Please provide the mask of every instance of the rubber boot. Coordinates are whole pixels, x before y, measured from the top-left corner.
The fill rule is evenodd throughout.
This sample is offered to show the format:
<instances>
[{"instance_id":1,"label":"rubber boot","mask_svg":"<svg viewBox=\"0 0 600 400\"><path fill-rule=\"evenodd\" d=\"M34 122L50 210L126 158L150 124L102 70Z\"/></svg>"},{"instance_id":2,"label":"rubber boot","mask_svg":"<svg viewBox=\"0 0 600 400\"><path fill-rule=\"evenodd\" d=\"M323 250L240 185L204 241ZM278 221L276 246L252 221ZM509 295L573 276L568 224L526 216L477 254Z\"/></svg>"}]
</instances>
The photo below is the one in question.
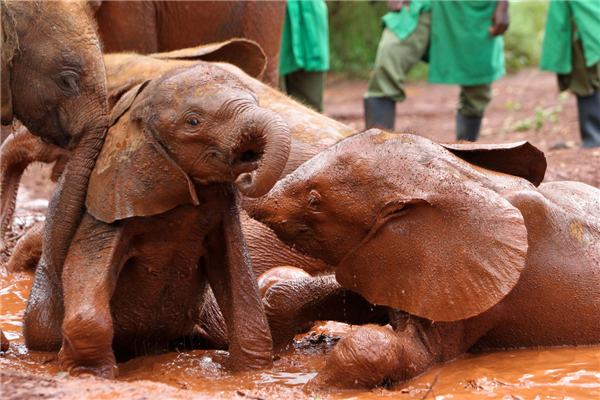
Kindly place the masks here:
<instances>
[{"instance_id":1,"label":"rubber boot","mask_svg":"<svg viewBox=\"0 0 600 400\"><path fill-rule=\"evenodd\" d=\"M580 132L582 140L581 148L591 148L600 146L600 92L595 92L594 94L584 97L577 97Z\"/></svg>"},{"instance_id":2,"label":"rubber boot","mask_svg":"<svg viewBox=\"0 0 600 400\"><path fill-rule=\"evenodd\" d=\"M389 98L383 97L379 98L375 97L364 98L365 123L366 129L377 127L385 129L393 132L395 123L395 101Z\"/></svg>"},{"instance_id":3,"label":"rubber boot","mask_svg":"<svg viewBox=\"0 0 600 400\"><path fill-rule=\"evenodd\" d=\"M457 112L456 117L456 137L457 141L461 140L473 142L477 141L480 131L482 121L482 117L467 117Z\"/></svg>"}]
</instances>

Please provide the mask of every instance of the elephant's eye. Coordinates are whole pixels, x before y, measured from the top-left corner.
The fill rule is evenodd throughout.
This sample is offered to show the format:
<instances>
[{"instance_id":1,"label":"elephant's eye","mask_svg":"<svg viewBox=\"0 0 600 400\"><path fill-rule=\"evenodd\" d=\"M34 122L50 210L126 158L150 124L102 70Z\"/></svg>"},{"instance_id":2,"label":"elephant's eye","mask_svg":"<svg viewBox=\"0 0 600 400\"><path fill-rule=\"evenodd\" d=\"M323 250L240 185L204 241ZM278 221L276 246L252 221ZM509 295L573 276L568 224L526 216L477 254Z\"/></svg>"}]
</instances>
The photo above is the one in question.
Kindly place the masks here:
<instances>
[{"instance_id":1,"label":"elephant's eye","mask_svg":"<svg viewBox=\"0 0 600 400\"><path fill-rule=\"evenodd\" d=\"M62 74L58 77L58 84L60 88L64 91L68 93L73 93L77 91L79 87L79 83L78 76L74 73L69 72Z\"/></svg>"},{"instance_id":2,"label":"elephant's eye","mask_svg":"<svg viewBox=\"0 0 600 400\"><path fill-rule=\"evenodd\" d=\"M319 192L313 189L312 191L311 189L308 199L308 205L311 209L316 210L319 206L322 200Z\"/></svg>"},{"instance_id":3,"label":"elephant's eye","mask_svg":"<svg viewBox=\"0 0 600 400\"><path fill-rule=\"evenodd\" d=\"M191 126L196 126L200 123L199 122L197 118L190 118L187 120L187 124Z\"/></svg>"}]
</instances>

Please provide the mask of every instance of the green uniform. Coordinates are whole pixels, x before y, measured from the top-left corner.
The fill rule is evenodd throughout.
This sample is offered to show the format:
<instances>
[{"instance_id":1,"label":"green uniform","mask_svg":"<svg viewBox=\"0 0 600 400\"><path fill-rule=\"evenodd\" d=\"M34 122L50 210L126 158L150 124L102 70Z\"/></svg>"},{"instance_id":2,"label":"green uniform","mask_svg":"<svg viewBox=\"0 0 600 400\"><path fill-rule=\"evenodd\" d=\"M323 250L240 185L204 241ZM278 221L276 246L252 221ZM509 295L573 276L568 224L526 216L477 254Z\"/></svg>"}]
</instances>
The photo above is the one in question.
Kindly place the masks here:
<instances>
[{"instance_id":1,"label":"green uniform","mask_svg":"<svg viewBox=\"0 0 600 400\"><path fill-rule=\"evenodd\" d=\"M600 1L583 1L579 0L561 1L550 1L547 19L540 66L541 69L567 75L572 69L572 56L573 22L575 22L577 29L576 38L582 41L587 67L591 67L600 61Z\"/></svg>"},{"instance_id":2,"label":"green uniform","mask_svg":"<svg viewBox=\"0 0 600 400\"><path fill-rule=\"evenodd\" d=\"M327 7L325 1L308 1L288 0L287 8L283 31L280 58L280 70L283 85L287 92L300 101L308 104L322 112L322 95L324 87L324 71L329 70L329 44Z\"/></svg>"},{"instance_id":3,"label":"green uniform","mask_svg":"<svg viewBox=\"0 0 600 400\"><path fill-rule=\"evenodd\" d=\"M382 18L382 22L401 40L407 39L417 27L420 14L431 11L431 30L429 60L430 66L429 81L433 83L456 84L464 86L471 86L491 83L505 74L505 64L503 50L503 40L501 36L490 38L488 28L492 26L492 17L498 1L411 1L408 11L405 6L400 12L390 12Z\"/></svg>"},{"instance_id":4,"label":"green uniform","mask_svg":"<svg viewBox=\"0 0 600 400\"><path fill-rule=\"evenodd\" d=\"M588 96L595 92L600 91L600 2L590 1L572 0L568 1L551 1L548 12L540 66L542 70L556 72L558 76L559 87L561 91L569 89L578 96Z\"/></svg>"},{"instance_id":5,"label":"green uniform","mask_svg":"<svg viewBox=\"0 0 600 400\"><path fill-rule=\"evenodd\" d=\"M503 48L503 41L501 37L490 38L488 28L492 26L492 18L497 2L460 1L411 1L409 10L405 7L399 12L390 12L382 18L385 28L379 46L373 74L365 97L384 97L399 101L405 100L404 80L409 70L428 55L430 65L429 81L434 83L457 84L461 85L460 102L457 109L459 113L467 117L482 117L486 107L491 99L491 82L505 74Z\"/></svg>"},{"instance_id":6,"label":"green uniform","mask_svg":"<svg viewBox=\"0 0 600 400\"><path fill-rule=\"evenodd\" d=\"M581 147L586 148L600 147L600 1L591 1L572 0L568 1L551 1L548 12L540 65L541 69L558 73L559 90L563 91L569 89L577 96L577 103L579 126L582 140Z\"/></svg>"}]
</instances>

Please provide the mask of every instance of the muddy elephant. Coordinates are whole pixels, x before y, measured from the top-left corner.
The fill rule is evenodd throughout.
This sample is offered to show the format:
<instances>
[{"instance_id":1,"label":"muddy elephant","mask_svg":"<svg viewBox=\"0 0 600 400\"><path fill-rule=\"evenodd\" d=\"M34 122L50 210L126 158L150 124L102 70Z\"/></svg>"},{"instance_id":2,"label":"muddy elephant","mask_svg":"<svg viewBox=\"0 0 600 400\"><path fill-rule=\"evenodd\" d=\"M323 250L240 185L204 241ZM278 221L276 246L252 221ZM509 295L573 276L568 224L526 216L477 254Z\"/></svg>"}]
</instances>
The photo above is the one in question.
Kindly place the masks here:
<instances>
[{"instance_id":1,"label":"muddy elephant","mask_svg":"<svg viewBox=\"0 0 600 400\"><path fill-rule=\"evenodd\" d=\"M52 175L54 181L63 171L70 154L68 150L52 144L44 142L30 133L23 126L15 128L13 133L3 142L0 151L0 189L1 196L0 211L0 238L4 238L12 221L20 179L27 167L34 162L55 163ZM228 60L255 78L263 74L266 64L266 58L261 48L253 42L241 39L237 39L222 43L214 44L197 48L193 54L187 54L183 57L187 56L195 61L206 60ZM119 67L114 61L111 65L111 79L108 84L108 105L110 110L124 93L136 85L159 75L167 69L154 73L144 73L144 79L140 79L133 83L115 79L115 76L121 76L118 72ZM197 62L186 64L193 67ZM141 70L137 71L141 76Z\"/></svg>"},{"instance_id":2,"label":"muddy elephant","mask_svg":"<svg viewBox=\"0 0 600 400\"><path fill-rule=\"evenodd\" d=\"M128 357L165 350L168 343L176 338L192 334L201 314L208 284L223 314L229 334L229 368L234 371L262 368L272 363L271 337L240 227L237 193L261 195L273 185L283 170L289 151L289 132L279 115L258 106L256 95L230 73L205 62L193 68L173 70L133 88L123 95L112 111L107 139L91 177L86 204L87 209L71 245L62 271L50 270L42 263L38 266L25 315L24 343L31 349L59 350L60 366L75 375L87 373L111 378L118 375L114 353ZM252 176L235 184L236 179L244 173Z\"/></svg>"},{"instance_id":3,"label":"muddy elephant","mask_svg":"<svg viewBox=\"0 0 600 400\"><path fill-rule=\"evenodd\" d=\"M106 77L100 43L96 34L91 10L82 3L62 1L53 2L1 1L1 117L2 125L11 124L16 117L34 134L49 142L72 151L70 161L51 199L52 211L47 216L43 238L43 263L58 269L62 265L83 211L88 180L106 134L108 119Z\"/></svg>"},{"instance_id":4,"label":"muddy elephant","mask_svg":"<svg viewBox=\"0 0 600 400\"><path fill-rule=\"evenodd\" d=\"M247 203L250 215L267 224L287 244L337 267L334 276L299 279L274 285L265 296L275 347L285 346L303 321L322 319L346 320L356 324L373 323L352 331L333 350L321 372L307 386L315 390L367 388L383 383L405 381L423 373L435 364L451 360L471 350L551 346L598 345L600 335L600 190L578 182L541 183L546 166L543 154L528 143L500 145L459 144L446 146L412 134L394 134L374 129L344 140L319 154L274 186L267 196ZM392 329L382 326L390 322Z\"/></svg>"},{"instance_id":5,"label":"muddy elephant","mask_svg":"<svg viewBox=\"0 0 600 400\"><path fill-rule=\"evenodd\" d=\"M106 53L131 52L146 54L165 52L225 41L234 38L245 38L255 41L263 48L268 60L267 68L262 80L276 88L278 84L279 52L286 6L285 2L275 1L152 1L91 1L91 5L95 8L99 31Z\"/></svg>"},{"instance_id":6,"label":"muddy elephant","mask_svg":"<svg viewBox=\"0 0 600 400\"><path fill-rule=\"evenodd\" d=\"M351 128L305 107L278 91L260 82L255 78L264 70L265 58L259 46L247 40L236 40L227 42L147 56L132 54L111 54L105 55L108 83L109 103L111 107L123 93L132 87L172 69L193 67L203 60L228 60L232 63L215 63L233 74L257 94L261 106L279 114L289 127L292 140L290 155L281 176L283 177L295 170L301 164L338 141L355 133ZM258 222L249 218L242 212L242 225L256 272L259 275L271 268L283 265L292 265L300 267L312 273L331 269L321 261L300 254L291 250L280 242L271 231ZM39 155L47 154L49 150L43 150L44 145L34 140L21 136L19 145L3 146L2 182L4 186L13 188L14 194L6 199L15 199L19 176L16 172L4 173L4 171L22 171L31 160L44 161ZM10 263L17 270L26 269L25 263L33 267L37 264L26 254L20 254L17 247ZM3 227L7 227L11 220L14 203L2 203L1 217ZM28 249L35 247L31 242L39 242L42 238L28 235L22 239L21 248ZM15 151L16 147L27 147L29 152ZM2 236L6 232L6 228L2 228Z\"/></svg>"}]
</instances>

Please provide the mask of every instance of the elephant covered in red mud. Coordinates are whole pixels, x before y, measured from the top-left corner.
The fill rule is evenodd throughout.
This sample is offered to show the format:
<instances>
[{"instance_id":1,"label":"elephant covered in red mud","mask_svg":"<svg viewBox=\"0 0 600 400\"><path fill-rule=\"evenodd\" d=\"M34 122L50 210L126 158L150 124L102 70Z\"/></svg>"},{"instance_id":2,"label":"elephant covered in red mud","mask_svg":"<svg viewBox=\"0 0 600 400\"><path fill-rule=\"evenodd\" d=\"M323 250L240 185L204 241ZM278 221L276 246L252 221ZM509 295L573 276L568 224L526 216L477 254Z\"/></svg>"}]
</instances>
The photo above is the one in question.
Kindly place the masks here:
<instances>
[{"instance_id":1,"label":"elephant covered in red mud","mask_svg":"<svg viewBox=\"0 0 600 400\"><path fill-rule=\"evenodd\" d=\"M275 347L285 346L305 321L333 319L355 323L376 323L353 330L334 349L322 371L307 386L316 390L370 388L384 382L406 381L423 373L435 364L449 361L472 349L498 349L526 347L596 345L600 340L600 190L578 182L542 183L546 164L542 153L529 144L501 145L458 144L442 145L412 134L394 134L374 129L344 140L319 154L277 184L264 198L246 201L250 215L267 224L288 245L337 267L335 276L296 279L272 286L266 294L267 310Z\"/></svg>"},{"instance_id":2,"label":"elephant covered in red mud","mask_svg":"<svg viewBox=\"0 0 600 400\"><path fill-rule=\"evenodd\" d=\"M71 150L71 160L51 200L56 211L48 216L44 237L53 238L44 242L46 261L51 264L62 264L83 210L88 179L103 142L106 131L108 118L106 76L100 43L95 31L91 10L84 3L61 1L46 2L4 1L0 2L1 14L1 121L3 126L11 124L15 118L21 121L32 133L48 142ZM5 196L3 192L2 200L4 208ZM4 251L4 241L0 246Z\"/></svg>"},{"instance_id":3,"label":"elephant covered in red mud","mask_svg":"<svg viewBox=\"0 0 600 400\"><path fill-rule=\"evenodd\" d=\"M112 378L118 373L113 351L126 356L164 350L169 342L181 336L192 335L201 315L209 285L223 314L229 337L229 368L237 371L268 367L272 362L272 347L269 329L240 226L237 193L238 188L244 195L259 196L265 194L279 178L287 161L290 145L289 131L279 115L258 106L257 96L232 74L209 63L201 63L193 68L172 70L134 87L123 95L112 111L107 139L91 177L86 204L87 210L79 225L63 267L51 268L42 261L37 268L24 319L24 338L29 349L58 350L61 367L73 374L89 373Z\"/></svg>"}]
</instances>

